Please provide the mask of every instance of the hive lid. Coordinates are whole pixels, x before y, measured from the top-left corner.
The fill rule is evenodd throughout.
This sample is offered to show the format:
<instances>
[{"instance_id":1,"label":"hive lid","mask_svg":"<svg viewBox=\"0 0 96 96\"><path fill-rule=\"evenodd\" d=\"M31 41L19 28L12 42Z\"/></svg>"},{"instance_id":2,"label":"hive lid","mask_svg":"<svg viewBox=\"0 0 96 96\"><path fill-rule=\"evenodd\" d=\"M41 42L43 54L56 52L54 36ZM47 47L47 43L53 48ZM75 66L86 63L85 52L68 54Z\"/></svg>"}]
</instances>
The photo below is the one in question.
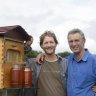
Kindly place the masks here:
<instances>
[{"instance_id":1,"label":"hive lid","mask_svg":"<svg viewBox=\"0 0 96 96\"><path fill-rule=\"evenodd\" d=\"M24 28L23 28L19 25L15 25L11 26L6 26L0 27L0 37L5 37L14 39L22 41L26 41L29 40L30 36L25 30Z\"/></svg>"}]
</instances>

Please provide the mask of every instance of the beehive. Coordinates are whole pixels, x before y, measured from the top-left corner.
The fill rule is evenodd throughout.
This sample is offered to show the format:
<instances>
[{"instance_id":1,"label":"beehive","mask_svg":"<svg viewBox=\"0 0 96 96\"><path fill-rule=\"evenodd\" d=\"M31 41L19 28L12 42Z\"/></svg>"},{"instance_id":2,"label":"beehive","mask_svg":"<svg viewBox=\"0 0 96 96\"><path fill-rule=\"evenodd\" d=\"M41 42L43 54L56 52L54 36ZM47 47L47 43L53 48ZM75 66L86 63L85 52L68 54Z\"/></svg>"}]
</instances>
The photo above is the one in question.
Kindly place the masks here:
<instances>
[{"instance_id":1,"label":"beehive","mask_svg":"<svg viewBox=\"0 0 96 96\"><path fill-rule=\"evenodd\" d=\"M24 60L24 41L27 41L29 39L29 35L27 33L21 26L17 25L13 26L10 26L0 27L0 89L8 87L12 87L10 85L10 71L12 64L23 64Z\"/></svg>"}]
</instances>

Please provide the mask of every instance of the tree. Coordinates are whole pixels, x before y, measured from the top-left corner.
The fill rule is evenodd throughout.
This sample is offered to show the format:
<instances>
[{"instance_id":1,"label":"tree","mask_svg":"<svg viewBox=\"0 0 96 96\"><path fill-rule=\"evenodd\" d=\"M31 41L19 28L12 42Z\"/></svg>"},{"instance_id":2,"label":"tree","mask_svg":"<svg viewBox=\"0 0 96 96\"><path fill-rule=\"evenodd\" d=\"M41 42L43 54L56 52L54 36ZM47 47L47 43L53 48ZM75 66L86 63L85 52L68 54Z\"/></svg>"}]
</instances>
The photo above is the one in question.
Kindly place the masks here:
<instances>
[{"instance_id":1,"label":"tree","mask_svg":"<svg viewBox=\"0 0 96 96\"><path fill-rule=\"evenodd\" d=\"M60 55L62 57L66 57L71 54L69 53L71 52L66 51L65 52L61 52L57 54Z\"/></svg>"},{"instance_id":2,"label":"tree","mask_svg":"<svg viewBox=\"0 0 96 96\"><path fill-rule=\"evenodd\" d=\"M40 53L42 52L40 51L33 50L29 52L24 55L24 61L25 61L30 58L36 58L36 56ZM66 57L71 54L69 53L71 52L66 51L64 52L56 53L62 57Z\"/></svg>"},{"instance_id":3,"label":"tree","mask_svg":"<svg viewBox=\"0 0 96 96\"><path fill-rule=\"evenodd\" d=\"M25 61L30 58L36 58L36 56L40 53L42 52L38 51L33 50L29 52L24 55L24 61Z\"/></svg>"}]
</instances>

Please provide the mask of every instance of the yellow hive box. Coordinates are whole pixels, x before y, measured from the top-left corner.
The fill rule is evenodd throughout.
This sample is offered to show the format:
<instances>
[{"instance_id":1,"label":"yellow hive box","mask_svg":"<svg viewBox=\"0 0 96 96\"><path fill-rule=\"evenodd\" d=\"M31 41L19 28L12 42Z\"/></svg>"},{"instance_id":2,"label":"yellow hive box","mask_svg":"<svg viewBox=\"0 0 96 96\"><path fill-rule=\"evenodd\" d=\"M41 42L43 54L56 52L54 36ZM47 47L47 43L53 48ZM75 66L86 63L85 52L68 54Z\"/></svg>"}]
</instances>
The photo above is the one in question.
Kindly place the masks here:
<instances>
[{"instance_id":1,"label":"yellow hive box","mask_svg":"<svg viewBox=\"0 0 96 96\"><path fill-rule=\"evenodd\" d=\"M17 25L16 26L12 26L0 27L0 89L5 88L11 87L10 84L10 70L13 64L23 64L24 60L24 41L28 41L26 40L30 37L29 36L27 33L21 26Z\"/></svg>"}]
</instances>

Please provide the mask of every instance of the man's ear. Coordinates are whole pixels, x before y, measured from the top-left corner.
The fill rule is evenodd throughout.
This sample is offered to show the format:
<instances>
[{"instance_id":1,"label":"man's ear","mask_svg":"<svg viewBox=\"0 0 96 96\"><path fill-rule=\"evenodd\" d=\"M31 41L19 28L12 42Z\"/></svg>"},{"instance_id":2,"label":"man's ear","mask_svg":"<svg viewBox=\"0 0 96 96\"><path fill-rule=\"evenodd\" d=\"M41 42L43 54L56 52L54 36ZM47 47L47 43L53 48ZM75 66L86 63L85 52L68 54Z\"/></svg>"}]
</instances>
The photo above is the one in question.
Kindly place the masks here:
<instances>
[{"instance_id":1,"label":"man's ear","mask_svg":"<svg viewBox=\"0 0 96 96\"><path fill-rule=\"evenodd\" d=\"M43 46L41 45L40 46L43 50Z\"/></svg>"},{"instance_id":2,"label":"man's ear","mask_svg":"<svg viewBox=\"0 0 96 96\"><path fill-rule=\"evenodd\" d=\"M84 39L84 44L86 41L86 39Z\"/></svg>"}]
</instances>

